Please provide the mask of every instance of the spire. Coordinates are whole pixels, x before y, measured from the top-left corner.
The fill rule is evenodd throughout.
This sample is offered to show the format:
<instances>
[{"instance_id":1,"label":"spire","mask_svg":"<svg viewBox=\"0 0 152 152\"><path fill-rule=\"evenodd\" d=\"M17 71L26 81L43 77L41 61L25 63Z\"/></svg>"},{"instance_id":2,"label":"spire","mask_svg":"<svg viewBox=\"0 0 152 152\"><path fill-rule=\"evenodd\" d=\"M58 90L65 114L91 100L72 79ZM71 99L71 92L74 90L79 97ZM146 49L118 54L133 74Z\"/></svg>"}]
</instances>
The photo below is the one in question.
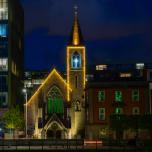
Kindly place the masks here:
<instances>
[{"instance_id":1,"label":"spire","mask_svg":"<svg viewBox=\"0 0 152 152\"><path fill-rule=\"evenodd\" d=\"M74 8L74 21L71 34L70 37L69 45L75 45L75 46L79 45L83 45L83 39L80 27L78 20L78 8L76 5Z\"/></svg>"}]
</instances>

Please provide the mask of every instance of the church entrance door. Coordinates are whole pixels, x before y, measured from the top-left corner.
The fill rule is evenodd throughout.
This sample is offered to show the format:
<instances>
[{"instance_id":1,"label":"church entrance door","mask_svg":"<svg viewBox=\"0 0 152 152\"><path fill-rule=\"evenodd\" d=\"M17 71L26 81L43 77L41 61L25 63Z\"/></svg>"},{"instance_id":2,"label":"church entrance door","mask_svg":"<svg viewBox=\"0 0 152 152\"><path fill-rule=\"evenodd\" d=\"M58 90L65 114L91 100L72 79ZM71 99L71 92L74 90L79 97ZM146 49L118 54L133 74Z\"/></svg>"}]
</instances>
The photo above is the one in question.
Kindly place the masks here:
<instances>
[{"instance_id":1,"label":"church entrance door","mask_svg":"<svg viewBox=\"0 0 152 152\"><path fill-rule=\"evenodd\" d=\"M61 139L62 138L61 134L62 136L62 131L60 130L47 130L47 139Z\"/></svg>"}]
</instances>

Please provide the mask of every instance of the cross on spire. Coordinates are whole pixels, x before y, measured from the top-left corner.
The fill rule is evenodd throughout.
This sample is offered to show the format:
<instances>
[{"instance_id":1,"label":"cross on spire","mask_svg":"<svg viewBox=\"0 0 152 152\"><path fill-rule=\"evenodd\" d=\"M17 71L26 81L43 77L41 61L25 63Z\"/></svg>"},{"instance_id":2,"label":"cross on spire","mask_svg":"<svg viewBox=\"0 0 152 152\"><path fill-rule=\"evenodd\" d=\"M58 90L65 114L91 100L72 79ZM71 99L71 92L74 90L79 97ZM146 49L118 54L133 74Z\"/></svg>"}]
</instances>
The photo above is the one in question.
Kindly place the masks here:
<instances>
[{"instance_id":1,"label":"cross on spire","mask_svg":"<svg viewBox=\"0 0 152 152\"><path fill-rule=\"evenodd\" d=\"M73 8L74 10L74 21L71 34L70 39L69 45L75 45L75 46L79 45L83 45L83 39L80 27L78 20L78 6L76 5L75 4ZM77 65L77 60L76 63Z\"/></svg>"}]
</instances>

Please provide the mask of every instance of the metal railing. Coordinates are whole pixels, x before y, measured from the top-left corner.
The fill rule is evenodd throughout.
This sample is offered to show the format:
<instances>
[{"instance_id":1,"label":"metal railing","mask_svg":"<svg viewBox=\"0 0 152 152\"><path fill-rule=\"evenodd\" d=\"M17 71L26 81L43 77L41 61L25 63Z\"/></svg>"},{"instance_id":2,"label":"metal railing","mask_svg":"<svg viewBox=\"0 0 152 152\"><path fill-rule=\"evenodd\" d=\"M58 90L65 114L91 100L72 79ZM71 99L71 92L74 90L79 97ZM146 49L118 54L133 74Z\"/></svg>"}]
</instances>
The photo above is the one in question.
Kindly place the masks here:
<instances>
[{"instance_id":1,"label":"metal railing","mask_svg":"<svg viewBox=\"0 0 152 152\"><path fill-rule=\"evenodd\" d=\"M94 140L92 141L80 139L18 139L2 140L1 138L0 143L0 151L3 150L43 150L58 149L77 150L81 150L92 149L96 150L101 149L99 150L106 151L111 150L116 151L114 150L120 151L134 149L138 149L143 150L147 149L152 151L152 141L150 140L144 141L140 141L136 143L136 145L135 146L133 141L132 144L133 145L129 145L127 140Z\"/></svg>"},{"instance_id":2,"label":"metal railing","mask_svg":"<svg viewBox=\"0 0 152 152\"><path fill-rule=\"evenodd\" d=\"M56 140L50 139L11 139L9 140L0 140L0 150L11 149L15 150L24 149L30 149L28 150L35 149L42 149L40 150L47 149L64 149L62 148L71 149L83 149L84 147L84 140L72 139L71 140L67 139L60 140L59 138L59 140L55 139Z\"/></svg>"}]
</instances>

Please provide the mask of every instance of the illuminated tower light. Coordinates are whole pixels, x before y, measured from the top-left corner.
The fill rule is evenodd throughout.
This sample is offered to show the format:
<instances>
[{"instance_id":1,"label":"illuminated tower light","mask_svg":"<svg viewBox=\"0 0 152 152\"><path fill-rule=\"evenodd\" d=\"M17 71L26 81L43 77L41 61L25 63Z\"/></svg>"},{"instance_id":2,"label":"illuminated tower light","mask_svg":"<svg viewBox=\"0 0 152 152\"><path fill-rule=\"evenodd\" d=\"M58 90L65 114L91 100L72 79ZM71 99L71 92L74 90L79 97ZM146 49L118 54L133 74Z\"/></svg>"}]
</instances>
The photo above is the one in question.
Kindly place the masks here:
<instances>
[{"instance_id":1,"label":"illuminated tower light","mask_svg":"<svg viewBox=\"0 0 152 152\"><path fill-rule=\"evenodd\" d=\"M79 60L76 58L75 57L74 62L75 67L78 67Z\"/></svg>"}]
</instances>

